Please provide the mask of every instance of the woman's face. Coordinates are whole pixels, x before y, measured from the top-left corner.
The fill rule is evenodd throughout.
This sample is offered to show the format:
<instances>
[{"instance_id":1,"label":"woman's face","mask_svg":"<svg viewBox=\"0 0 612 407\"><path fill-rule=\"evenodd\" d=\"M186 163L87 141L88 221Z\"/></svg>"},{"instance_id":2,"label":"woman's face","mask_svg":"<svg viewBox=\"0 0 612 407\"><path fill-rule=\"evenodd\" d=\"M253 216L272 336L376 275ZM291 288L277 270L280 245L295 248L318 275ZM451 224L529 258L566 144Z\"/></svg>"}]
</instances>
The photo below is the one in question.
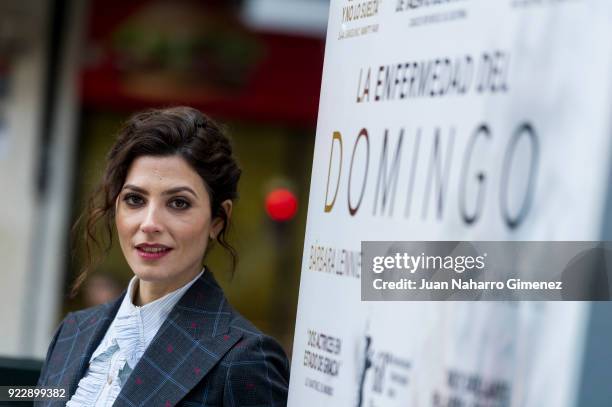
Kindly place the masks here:
<instances>
[{"instance_id":1,"label":"woman's face","mask_svg":"<svg viewBox=\"0 0 612 407\"><path fill-rule=\"evenodd\" d=\"M127 262L139 279L153 283L159 283L170 288L177 288L188 282L200 272L203 257L209 237L216 237L223 225L221 218L211 219L210 198L201 177L179 156L158 157L142 156L133 161L128 171L125 182L116 201L116 224L120 245Z\"/></svg>"}]
</instances>

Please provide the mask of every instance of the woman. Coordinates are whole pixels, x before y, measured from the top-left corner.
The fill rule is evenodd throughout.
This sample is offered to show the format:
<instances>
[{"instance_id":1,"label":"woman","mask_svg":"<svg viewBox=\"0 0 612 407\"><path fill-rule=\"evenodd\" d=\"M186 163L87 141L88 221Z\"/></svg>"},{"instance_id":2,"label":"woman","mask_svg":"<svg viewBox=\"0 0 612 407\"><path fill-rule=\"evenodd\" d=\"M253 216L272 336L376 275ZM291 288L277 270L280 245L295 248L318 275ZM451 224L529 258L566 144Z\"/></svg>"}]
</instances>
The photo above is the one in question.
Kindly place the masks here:
<instances>
[{"instance_id":1,"label":"woman","mask_svg":"<svg viewBox=\"0 0 612 407\"><path fill-rule=\"evenodd\" d=\"M286 406L288 379L288 361L281 347L271 338L264 335L229 305L210 270L201 266L205 255L214 241L229 251L235 268L236 254L225 238L241 171L236 164L229 142L217 125L197 110L186 107L142 112L132 117L122 129L107 158L107 164L100 187L90 202L87 214L86 247L96 243L96 226L103 221L111 243L114 223L122 251L134 275L125 293L117 300L95 307L68 314L57 330L51 342L37 386L68 388L68 406ZM75 289L84 282L89 265L75 282ZM67 401L42 403L42 405L64 405Z\"/></svg>"}]
</instances>

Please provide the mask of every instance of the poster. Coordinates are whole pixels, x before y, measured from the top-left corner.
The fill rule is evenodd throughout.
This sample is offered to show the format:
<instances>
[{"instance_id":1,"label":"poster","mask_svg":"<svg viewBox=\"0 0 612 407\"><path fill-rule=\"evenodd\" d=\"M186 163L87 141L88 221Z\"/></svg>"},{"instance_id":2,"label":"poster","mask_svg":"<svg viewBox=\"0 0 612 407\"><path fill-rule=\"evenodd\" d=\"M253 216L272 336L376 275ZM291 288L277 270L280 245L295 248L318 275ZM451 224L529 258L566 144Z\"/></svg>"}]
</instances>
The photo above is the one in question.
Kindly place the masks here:
<instances>
[{"instance_id":1,"label":"poster","mask_svg":"<svg viewBox=\"0 0 612 407\"><path fill-rule=\"evenodd\" d=\"M604 222L610 166L610 112L612 89L612 4L604 0L368 0L331 0L293 352L289 406L362 406L574 406L577 399L590 309L589 302L361 302L361 241L532 241L600 240Z\"/></svg>"}]
</instances>

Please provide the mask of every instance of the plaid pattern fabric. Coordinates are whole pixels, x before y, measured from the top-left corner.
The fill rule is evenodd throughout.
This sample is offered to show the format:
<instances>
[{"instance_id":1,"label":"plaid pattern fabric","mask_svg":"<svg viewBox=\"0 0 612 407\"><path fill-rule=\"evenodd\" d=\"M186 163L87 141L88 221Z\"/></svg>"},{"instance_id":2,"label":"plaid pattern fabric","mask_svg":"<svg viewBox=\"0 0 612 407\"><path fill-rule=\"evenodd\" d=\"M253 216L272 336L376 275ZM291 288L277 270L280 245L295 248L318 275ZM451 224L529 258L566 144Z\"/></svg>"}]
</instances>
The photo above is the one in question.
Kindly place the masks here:
<instances>
[{"instance_id":1,"label":"plaid pattern fabric","mask_svg":"<svg viewBox=\"0 0 612 407\"><path fill-rule=\"evenodd\" d=\"M206 271L189 289L172 310L125 384L113 405L118 407L129 406L286 406L287 400L289 365L285 353L275 340L263 334L230 306L210 271ZM37 386L66 386L71 397L75 392L79 381L85 373L92 353L99 344L121 304L122 296L115 301L99 306L68 314L58 328L53 338ZM66 402L37 402L37 406L61 406Z\"/></svg>"}]
</instances>

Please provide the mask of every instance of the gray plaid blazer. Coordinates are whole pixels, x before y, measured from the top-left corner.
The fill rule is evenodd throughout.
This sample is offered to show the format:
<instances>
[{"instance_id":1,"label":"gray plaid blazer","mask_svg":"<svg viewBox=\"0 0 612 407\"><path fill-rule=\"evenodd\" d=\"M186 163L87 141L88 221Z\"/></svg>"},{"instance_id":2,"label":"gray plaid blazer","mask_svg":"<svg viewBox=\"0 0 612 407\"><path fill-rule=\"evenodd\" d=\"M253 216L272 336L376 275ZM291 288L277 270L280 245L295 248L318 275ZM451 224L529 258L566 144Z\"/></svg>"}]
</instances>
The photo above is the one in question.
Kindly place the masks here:
<instances>
[{"instance_id":1,"label":"gray plaid blazer","mask_svg":"<svg viewBox=\"0 0 612 407\"><path fill-rule=\"evenodd\" d=\"M174 307L124 385L113 406L275 406L286 406L287 401L289 366L285 353L275 340L263 334L230 306L210 271L206 271L188 290ZM37 386L66 387L71 398L87 369L91 355L102 339L120 306L124 293L120 298L105 304L68 314L58 328L51 342ZM37 402L38 406L63 406L66 401Z\"/></svg>"}]
</instances>

